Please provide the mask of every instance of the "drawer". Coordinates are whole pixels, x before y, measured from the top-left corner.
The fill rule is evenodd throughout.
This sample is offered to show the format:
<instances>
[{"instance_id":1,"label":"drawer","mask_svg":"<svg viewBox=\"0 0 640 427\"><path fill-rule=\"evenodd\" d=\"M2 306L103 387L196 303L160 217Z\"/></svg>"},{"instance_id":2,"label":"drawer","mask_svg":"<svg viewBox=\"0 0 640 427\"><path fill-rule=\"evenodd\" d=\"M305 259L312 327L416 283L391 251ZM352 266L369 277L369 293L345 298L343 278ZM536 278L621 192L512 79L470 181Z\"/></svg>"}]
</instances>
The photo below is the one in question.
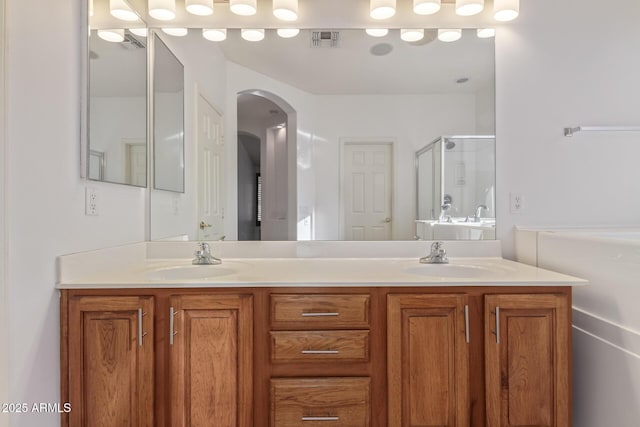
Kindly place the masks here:
<instances>
[{"instance_id":1,"label":"drawer","mask_svg":"<svg viewBox=\"0 0 640 427\"><path fill-rule=\"evenodd\" d=\"M271 379L271 427L329 426L336 427L370 427L370 378L306 378L304 379Z\"/></svg>"},{"instance_id":2,"label":"drawer","mask_svg":"<svg viewBox=\"0 0 640 427\"><path fill-rule=\"evenodd\" d=\"M338 360L345 362L367 362L369 358L369 331L363 330L361 331L274 331L270 332L271 342L271 359L274 363L299 362L317 362Z\"/></svg>"},{"instance_id":3,"label":"drawer","mask_svg":"<svg viewBox=\"0 0 640 427\"><path fill-rule=\"evenodd\" d=\"M308 294L288 295L272 294L270 302L271 306L271 322L273 328L304 329L369 328L370 295L366 294L333 295L321 294Z\"/></svg>"}]
</instances>

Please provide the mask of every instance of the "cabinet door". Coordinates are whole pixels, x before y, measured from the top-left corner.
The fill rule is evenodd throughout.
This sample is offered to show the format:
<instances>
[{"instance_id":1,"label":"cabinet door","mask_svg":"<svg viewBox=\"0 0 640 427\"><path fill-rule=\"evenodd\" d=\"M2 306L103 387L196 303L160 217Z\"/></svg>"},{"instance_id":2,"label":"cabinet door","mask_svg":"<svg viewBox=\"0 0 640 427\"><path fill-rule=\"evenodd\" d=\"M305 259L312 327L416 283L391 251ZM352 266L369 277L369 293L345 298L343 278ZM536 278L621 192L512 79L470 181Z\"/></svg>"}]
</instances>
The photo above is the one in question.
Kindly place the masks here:
<instances>
[{"instance_id":1,"label":"cabinet door","mask_svg":"<svg viewBox=\"0 0 640 427\"><path fill-rule=\"evenodd\" d=\"M153 329L154 315L153 297L121 297L84 296L71 298L69 304L69 382L72 410L69 416L69 426L111 426L115 427L132 426L153 426Z\"/></svg>"},{"instance_id":2,"label":"cabinet door","mask_svg":"<svg viewBox=\"0 0 640 427\"><path fill-rule=\"evenodd\" d=\"M537 295L493 295L485 297L485 349L487 426L507 426L566 427L570 425L569 366L569 321L567 297L562 295L541 294Z\"/></svg>"},{"instance_id":3,"label":"cabinet door","mask_svg":"<svg viewBox=\"0 0 640 427\"><path fill-rule=\"evenodd\" d=\"M172 297L171 302L170 324L174 327L170 339L172 426L250 427L252 423L252 358L253 354L252 297L235 295L190 295Z\"/></svg>"},{"instance_id":4,"label":"cabinet door","mask_svg":"<svg viewBox=\"0 0 640 427\"><path fill-rule=\"evenodd\" d=\"M388 306L387 337L388 410L390 427L421 426L434 426L469 427L469 369L468 356L466 295L389 295L387 301Z\"/></svg>"}]
</instances>

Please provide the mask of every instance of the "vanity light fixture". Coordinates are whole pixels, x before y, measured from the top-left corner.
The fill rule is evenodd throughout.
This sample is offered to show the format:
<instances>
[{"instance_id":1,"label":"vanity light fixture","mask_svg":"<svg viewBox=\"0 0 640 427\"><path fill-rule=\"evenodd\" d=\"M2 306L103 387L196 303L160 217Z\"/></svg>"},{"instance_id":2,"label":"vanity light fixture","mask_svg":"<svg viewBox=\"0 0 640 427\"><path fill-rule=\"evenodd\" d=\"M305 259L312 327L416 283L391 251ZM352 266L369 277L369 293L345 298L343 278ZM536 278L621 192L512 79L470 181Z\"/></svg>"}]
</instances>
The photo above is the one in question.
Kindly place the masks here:
<instances>
[{"instance_id":1,"label":"vanity light fixture","mask_svg":"<svg viewBox=\"0 0 640 427\"><path fill-rule=\"evenodd\" d=\"M414 13L421 15L429 15L437 13L441 8L441 0L413 0L413 7Z\"/></svg>"},{"instance_id":2,"label":"vanity light fixture","mask_svg":"<svg viewBox=\"0 0 640 427\"><path fill-rule=\"evenodd\" d=\"M451 42L459 40L462 36L462 30L460 29L438 29L438 38L440 41L447 42Z\"/></svg>"},{"instance_id":3,"label":"vanity light fixture","mask_svg":"<svg viewBox=\"0 0 640 427\"><path fill-rule=\"evenodd\" d=\"M223 41L227 38L227 30L225 29L208 29L204 28L203 27L202 32L204 38L210 41L218 42Z\"/></svg>"},{"instance_id":4,"label":"vanity light fixture","mask_svg":"<svg viewBox=\"0 0 640 427\"><path fill-rule=\"evenodd\" d=\"M143 37L147 37L148 35L148 29L146 28L130 28L129 31L133 34L137 36Z\"/></svg>"},{"instance_id":5,"label":"vanity light fixture","mask_svg":"<svg viewBox=\"0 0 640 427\"><path fill-rule=\"evenodd\" d=\"M208 16L213 14L213 0L185 0L185 7L188 12L194 15L203 16Z\"/></svg>"},{"instance_id":6,"label":"vanity light fixture","mask_svg":"<svg viewBox=\"0 0 640 427\"><path fill-rule=\"evenodd\" d=\"M110 10L110 14L114 17L120 20L132 22L138 20L138 15L132 10L125 0L110 0L109 3Z\"/></svg>"},{"instance_id":7,"label":"vanity light fixture","mask_svg":"<svg viewBox=\"0 0 640 427\"><path fill-rule=\"evenodd\" d=\"M376 37L382 37L386 36L389 32L389 30L387 29L375 28L371 28L369 29L365 29L365 31L369 36Z\"/></svg>"},{"instance_id":8,"label":"vanity light fixture","mask_svg":"<svg viewBox=\"0 0 640 427\"><path fill-rule=\"evenodd\" d=\"M189 33L187 28L179 27L173 27L171 28L162 28L162 31L167 34L172 36L181 37L185 36Z\"/></svg>"},{"instance_id":9,"label":"vanity light fixture","mask_svg":"<svg viewBox=\"0 0 640 427\"><path fill-rule=\"evenodd\" d=\"M389 18L395 15L396 11L396 0L370 0L370 14L371 18L380 20Z\"/></svg>"},{"instance_id":10,"label":"vanity light fixture","mask_svg":"<svg viewBox=\"0 0 640 427\"><path fill-rule=\"evenodd\" d=\"M519 0L494 0L494 18L499 21L503 22L510 21L518 17L519 13Z\"/></svg>"},{"instance_id":11,"label":"vanity light fixture","mask_svg":"<svg viewBox=\"0 0 640 427\"><path fill-rule=\"evenodd\" d=\"M281 20L290 22L298 19L298 0L273 0L273 13L275 17Z\"/></svg>"},{"instance_id":12,"label":"vanity light fixture","mask_svg":"<svg viewBox=\"0 0 640 427\"><path fill-rule=\"evenodd\" d=\"M300 33L300 29L286 28L280 28L276 30L278 35L279 36L283 38L291 38L295 37Z\"/></svg>"},{"instance_id":13,"label":"vanity light fixture","mask_svg":"<svg viewBox=\"0 0 640 427\"><path fill-rule=\"evenodd\" d=\"M124 29L103 29L101 30L97 30L97 35L102 39L109 42L123 42L125 38L124 35Z\"/></svg>"},{"instance_id":14,"label":"vanity light fixture","mask_svg":"<svg viewBox=\"0 0 640 427\"><path fill-rule=\"evenodd\" d=\"M484 0L456 0L455 7L457 15L464 16L470 16L475 15L483 11L484 7Z\"/></svg>"},{"instance_id":15,"label":"vanity light fixture","mask_svg":"<svg viewBox=\"0 0 640 427\"><path fill-rule=\"evenodd\" d=\"M230 0L230 10L235 14L243 16L248 16L256 14L257 10L257 0Z\"/></svg>"},{"instance_id":16,"label":"vanity light fixture","mask_svg":"<svg viewBox=\"0 0 640 427\"><path fill-rule=\"evenodd\" d=\"M265 36L265 30L263 29L242 29L241 32L241 37L246 40L248 41L255 42L263 40Z\"/></svg>"},{"instance_id":17,"label":"vanity light fixture","mask_svg":"<svg viewBox=\"0 0 640 427\"><path fill-rule=\"evenodd\" d=\"M495 36L495 29L493 28L478 28L477 31L477 37L480 38L491 38Z\"/></svg>"},{"instance_id":18,"label":"vanity light fixture","mask_svg":"<svg viewBox=\"0 0 640 427\"><path fill-rule=\"evenodd\" d=\"M176 9L175 0L149 0L148 3L149 14L152 18L163 21L167 21L175 19L176 15Z\"/></svg>"},{"instance_id":19,"label":"vanity light fixture","mask_svg":"<svg viewBox=\"0 0 640 427\"><path fill-rule=\"evenodd\" d=\"M403 41L410 42L416 42L424 38L424 29L401 29L401 36L400 36Z\"/></svg>"}]
</instances>

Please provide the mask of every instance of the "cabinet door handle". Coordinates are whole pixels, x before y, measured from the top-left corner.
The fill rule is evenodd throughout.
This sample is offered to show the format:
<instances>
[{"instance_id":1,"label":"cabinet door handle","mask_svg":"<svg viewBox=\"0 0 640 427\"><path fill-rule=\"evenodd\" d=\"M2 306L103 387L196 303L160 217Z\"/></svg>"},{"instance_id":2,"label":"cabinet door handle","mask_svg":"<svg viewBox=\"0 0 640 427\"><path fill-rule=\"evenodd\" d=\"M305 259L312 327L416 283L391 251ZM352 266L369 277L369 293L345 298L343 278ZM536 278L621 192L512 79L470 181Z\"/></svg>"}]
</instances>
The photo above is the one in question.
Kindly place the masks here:
<instances>
[{"instance_id":1,"label":"cabinet door handle","mask_svg":"<svg viewBox=\"0 0 640 427\"><path fill-rule=\"evenodd\" d=\"M339 316L339 312L314 312L316 313L310 312L305 312L301 313L302 318L303 317L334 317Z\"/></svg>"},{"instance_id":2,"label":"cabinet door handle","mask_svg":"<svg viewBox=\"0 0 640 427\"><path fill-rule=\"evenodd\" d=\"M169 341L170 345L174 345L174 336L177 335L177 331L174 330L174 318L178 311L174 311L173 307L170 307L169 331Z\"/></svg>"},{"instance_id":3,"label":"cabinet door handle","mask_svg":"<svg viewBox=\"0 0 640 427\"><path fill-rule=\"evenodd\" d=\"M303 350L302 349L301 354L307 354L311 355L320 354L339 354L339 351L337 350Z\"/></svg>"},{"instance_id":4,"label":"cabinet door handle","mask_svg":"<svg viewBox=\"0 0 640 427\"><path fill-rule=\"evenodd\" d=\"M301 416L301 421L339 421L339 417L335 416L327 416L321 417L323 416L318 417L310 416L303 416L302 418Z\"/></svg>"},{"instance_id":5,"label":"cabinet door handle","mask_svg":"<svg viewBox=\"0 0 640 427\"><path fill-rule=\"evenodd\" d=\"M140 347L143 345L143 337L148 334L147 333L143 331L143 316L147 314L142 312L142 308L138 308L138 343Z\"/></svg>"},{"instance_id":6,"label":"cabinet door handle","mask_svg":"<svg viewBox=\"0 0 640 427\"><path fill-rule=\"evenodd\" d=\"M499 344L500 344L500 308L498 307L497 306L495 310L496 322L496 343Z\"/></svg>"},{"instance_id":7,"label":"cabinet door handle","mask_svg":"<svg viewBox=\"0 0 640 427\"><path fill-rule=\"evenodd\" d=\"M464 309L465 325L465 336L467 345L470 341L469 320L469 309L468 305L465 305Z\"/></svg>"}]
</instances>

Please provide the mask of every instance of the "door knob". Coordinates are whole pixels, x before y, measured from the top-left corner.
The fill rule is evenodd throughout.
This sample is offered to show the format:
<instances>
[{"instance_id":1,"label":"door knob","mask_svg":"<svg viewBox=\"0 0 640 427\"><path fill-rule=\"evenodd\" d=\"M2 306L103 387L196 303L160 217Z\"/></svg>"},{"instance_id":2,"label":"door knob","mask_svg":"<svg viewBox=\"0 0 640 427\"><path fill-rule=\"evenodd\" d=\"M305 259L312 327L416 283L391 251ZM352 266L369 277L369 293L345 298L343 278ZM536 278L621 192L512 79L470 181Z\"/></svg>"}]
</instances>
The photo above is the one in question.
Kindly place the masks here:
<instances>
[{"instance_id":1,"label":"door knob","mask_svg":"<svg viewBox=\"0 0 640 427\"><path fill-rule=\"evenodd\" d=\"M391 222L391 218L388 217L384 219L385 224L386 223L390 223Z\"/></svg>"},{"instance_id":2,"label":"door knob","mask_svg":"<svg viewBox=\"0 0 640 427\"><path fill-rule=\"evenodd\" d=\"M202 231L203 230L206 228L212 227L211 226L211 225L206 223L203 221L201 221L199 225L199 227Z\"/></svg>"}]
</instances>

